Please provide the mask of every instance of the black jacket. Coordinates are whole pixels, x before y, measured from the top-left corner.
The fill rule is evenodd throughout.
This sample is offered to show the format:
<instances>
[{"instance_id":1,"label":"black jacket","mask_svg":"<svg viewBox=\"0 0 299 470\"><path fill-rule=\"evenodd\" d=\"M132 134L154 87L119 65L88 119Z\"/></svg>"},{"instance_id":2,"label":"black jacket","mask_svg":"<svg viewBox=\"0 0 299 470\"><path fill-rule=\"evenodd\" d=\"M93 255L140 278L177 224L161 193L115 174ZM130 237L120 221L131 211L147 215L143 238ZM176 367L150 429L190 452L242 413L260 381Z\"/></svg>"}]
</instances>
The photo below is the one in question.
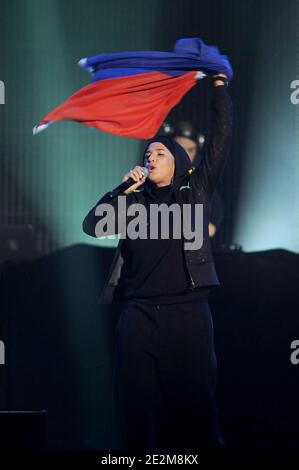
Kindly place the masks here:
<instances>
[{"instance_id":1,"label":"black jacket","mask_svg":"<svg viewBox=\"0 0 299 470\"><path fill-rule=\"evenodd\" d=\"M184 250L186 264L190 279L190 288L219 285L219 281L216 272L212 255L208 230L208 225L210 218L210 201L229 155L232 131L232 103L226 88L220 85L214 88L212 115L212 129L211 138L200 164L189 173L182 164L180 174L176 173L175 184L177 202L181 204L203 204L203 243L200 249L194 250ZM110 271L101 298L101 303L108 304L118 299L116 287L120 278L123 261L121 250L123 239L120 239ZM96 206L107 202L107 193L89 212L83 222L83 231L91 236L96 237L95 230L99 217L95 215ZM144 184L126 196L127 207L134 203L145 204L145 197ZM108 202L116 209L117 205L117 197ZM194 231L194 220L191 219L192 229ZM122 229L117 227L115 233L119 233Z\"/></svg>"}]
</instances>

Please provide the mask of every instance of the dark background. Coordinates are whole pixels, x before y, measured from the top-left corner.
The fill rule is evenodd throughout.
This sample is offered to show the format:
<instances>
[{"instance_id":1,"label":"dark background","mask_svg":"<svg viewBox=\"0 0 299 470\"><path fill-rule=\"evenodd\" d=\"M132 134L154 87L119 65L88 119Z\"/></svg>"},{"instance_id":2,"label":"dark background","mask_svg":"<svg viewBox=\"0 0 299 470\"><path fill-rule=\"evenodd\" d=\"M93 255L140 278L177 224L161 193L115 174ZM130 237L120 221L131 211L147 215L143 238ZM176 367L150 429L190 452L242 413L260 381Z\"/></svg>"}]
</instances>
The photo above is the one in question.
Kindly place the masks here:
<instances>
[{"instance_id":1,"label":"dark background","mask_svg":"<svg viewBox=\"0 0 299 470\"><path fill-rule=\"evenodd\" d=\"M219 244L241 243L245 251L214 254L222 286L211 295L219 369L217 396L223 434L229 450L297 450L298 370L290 361L290 342L299 337L298 310L298 206L298 133L296 129L297 108L290 103L290 82L296 78L298 63L298 7L296 1L256 0L196 0L88 0L0 0L0 78L5 84L5 105L0 105L0 224L12 227L30 224L35 232L39 257L32 260L1 264L0 291L0 339L5 342L6 364L0 367L0 410L46 410L47 446L53 449L112 449L120 445L112 410L112 378L114 330L121 305L105 308L96 303L111 261L116 242L91 239L81 231L82 220L101 195L118 184L125 172L137 162L145 142L113 136L70 122L59 123L36 137L32 137L32 127L47 113L75 91L89 83L90 77L75 65L80 58L106 52L133 50L172 50L176 38L200 36L206 43L216 45L230 58L235 74L229 89L234 105L234 136L230 160L218 188L226 208L223 224L217 236ZM196 128L208 136L212 87L207 78L193 88L168 118L191 121Z\"/></svg>"}]
</instances>

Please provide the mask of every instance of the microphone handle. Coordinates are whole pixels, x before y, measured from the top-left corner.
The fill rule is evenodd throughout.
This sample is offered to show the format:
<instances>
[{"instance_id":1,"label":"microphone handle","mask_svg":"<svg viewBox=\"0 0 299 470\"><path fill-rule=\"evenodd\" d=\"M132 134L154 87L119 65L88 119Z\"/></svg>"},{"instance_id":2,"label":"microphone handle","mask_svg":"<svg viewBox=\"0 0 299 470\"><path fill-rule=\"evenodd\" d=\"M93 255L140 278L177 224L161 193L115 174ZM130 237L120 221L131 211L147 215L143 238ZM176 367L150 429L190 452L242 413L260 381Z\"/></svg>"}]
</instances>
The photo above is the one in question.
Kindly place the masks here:
<instances>
[{"instance_id":1,"label":"microphone handle","mask_svg":"<svg viewBox=\"0 0 299 470\"><path fill-rule=\"evenodd\" d=\"M134 184L135 184L135 182L133 178L129 178L129 179L123 182L115 188L110 192L108 193L108 197L113 198L121 194Z\"/></svg>"},{"instance_id":2,"label":"microphone handle","mask_svg":"<svg viewBox=\"0 0 299 470\"><path fill-rule=\"evenodd\" d=\"M112 199L121 194L128 189L128 188L136 183L134 179L130 177L125 181L123 182L111 191L106 194L104 198L104 201L108 201ZM147 168L144 167L142 168L143 172L143 176L147 177L149 172Z\"/></svg>"}]
</instances>

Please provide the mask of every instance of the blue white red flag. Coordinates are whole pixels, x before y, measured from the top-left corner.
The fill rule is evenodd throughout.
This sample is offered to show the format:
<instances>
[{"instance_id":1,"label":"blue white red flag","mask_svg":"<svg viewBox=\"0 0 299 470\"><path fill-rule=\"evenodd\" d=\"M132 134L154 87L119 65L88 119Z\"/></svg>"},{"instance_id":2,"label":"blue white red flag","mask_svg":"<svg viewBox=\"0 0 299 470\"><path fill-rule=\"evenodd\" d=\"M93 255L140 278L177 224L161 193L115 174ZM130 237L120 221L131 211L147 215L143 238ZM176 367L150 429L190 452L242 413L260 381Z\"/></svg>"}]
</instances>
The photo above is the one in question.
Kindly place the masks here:
<instances>
[{"instance_id":1,"label":"blue white red flag","mask_svg":"<svg viewBox=\"0 0 299 470\"><path fill-rule=\"evenodd\" d=\"M103 54L79 60L79 65L92 74L92 82L72 95L63 103L45 116L33 130L34 135L43 130L56 121L67 120L75 121L116 135L146 139L153 137L170 111L192 87L196 84L197 80L209 74L221 73L226 75L230 82L233 74L231 66L226 56L221 54L216 46L207 46L200 38L184 38L176 41L173 52L147 51L127 52Z\"/></svg>"}]
</instances>

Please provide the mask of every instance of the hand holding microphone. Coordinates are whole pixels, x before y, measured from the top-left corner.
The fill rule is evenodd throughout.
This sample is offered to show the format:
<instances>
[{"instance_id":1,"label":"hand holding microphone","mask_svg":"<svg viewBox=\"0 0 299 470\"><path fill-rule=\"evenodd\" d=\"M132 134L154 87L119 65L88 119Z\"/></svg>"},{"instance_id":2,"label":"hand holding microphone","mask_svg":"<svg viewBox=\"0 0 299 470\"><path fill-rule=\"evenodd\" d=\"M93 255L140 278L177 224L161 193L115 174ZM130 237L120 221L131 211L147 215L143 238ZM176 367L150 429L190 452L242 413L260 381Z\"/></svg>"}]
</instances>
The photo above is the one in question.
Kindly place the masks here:
<instances>
[{"instance_id":1,"label":"hand holding microphone","mask_svg":"<svg viewBox=\"0 0 299 470\"><path fill-rule=\"evenodd\" d=\"M122 194L128 194L138 187L143 184L149 172L147 168L145 167L136 166L135 168L131 170L124 176L121 184L108 193L106 195L107 201Z\"/></svg>"},{"instance_id":2,"label":"hand holding microphone","mask_svg":"<svg viewBox=\"0 0 299 470\"><path fill-rule=\"evenodd\" d=\"M148 169L144 167L136 166L136 167L129 171L123 178L122 182L127 182L129 188L124 191L124 194L128 194L139 187L139 186L143 184L145 180L148 175Z\"/></svg>"}]
</instances>

